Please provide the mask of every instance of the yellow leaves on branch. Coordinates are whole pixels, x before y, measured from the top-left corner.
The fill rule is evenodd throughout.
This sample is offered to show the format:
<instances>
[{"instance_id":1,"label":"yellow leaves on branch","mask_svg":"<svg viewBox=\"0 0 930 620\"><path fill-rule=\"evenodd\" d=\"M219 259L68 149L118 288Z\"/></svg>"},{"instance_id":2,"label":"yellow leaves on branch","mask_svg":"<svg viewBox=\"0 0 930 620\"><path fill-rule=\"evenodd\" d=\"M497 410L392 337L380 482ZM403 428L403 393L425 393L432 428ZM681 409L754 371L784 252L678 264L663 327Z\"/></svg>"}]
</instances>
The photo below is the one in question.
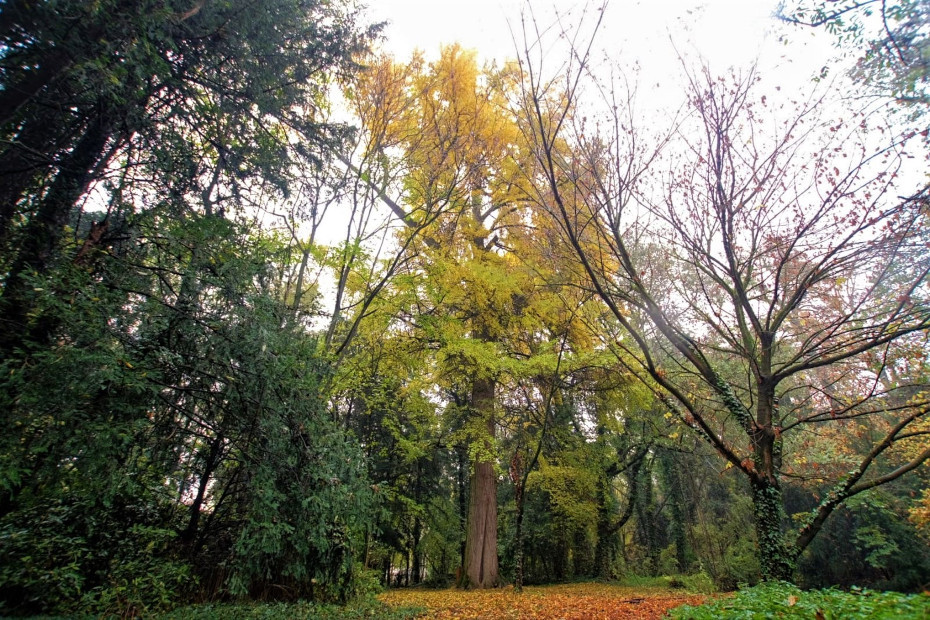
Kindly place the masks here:
<instances>
[{"instance_id":1,"label":"yellow leaves on branch","mask_svg":"<svg viewBox=\"0 0 930 620\"><path fill-rule=\"evenodd\" d=\"M921 498L909 510L909 520L920 530L926 535L930 536L930 489L925 489L922 494Z\"/></svg>"},{"instance_id":2,"label":"yellow leaves on branch","mask_svg":"<svg viewBox=\"0 0 930 620\"><path fill-rule=\"evenodd\" d=\"M441 590L406 589L389 591L380 596L381 601L391 606L419 606L428 610L421 618L472 620L522 619L563 620L601 619L605 620L662 618L668 610L685 604L700 605L706 597L694 595L682 595L664 590L647 591L608 584L584 583L526 588L522 594L516 593L512 587L490 590L466 591L453 589Z\"/></svg>"}]
</instances>

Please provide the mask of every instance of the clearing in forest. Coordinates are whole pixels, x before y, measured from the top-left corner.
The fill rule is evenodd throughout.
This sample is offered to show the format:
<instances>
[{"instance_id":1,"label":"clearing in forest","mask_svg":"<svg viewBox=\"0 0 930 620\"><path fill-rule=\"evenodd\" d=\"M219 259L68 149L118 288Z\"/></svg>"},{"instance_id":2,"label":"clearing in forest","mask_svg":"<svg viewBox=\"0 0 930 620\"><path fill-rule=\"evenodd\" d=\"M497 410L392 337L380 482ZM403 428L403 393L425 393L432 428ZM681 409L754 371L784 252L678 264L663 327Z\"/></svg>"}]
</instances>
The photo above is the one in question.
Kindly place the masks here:
<instances>
[{"instance_id":1,"label":"clearing in forest","mask_svg":"<svg viewBox=\"0 0 930 620\"><path fill-rule=\"evenodd\" d=\"M523 619L560 620L605 619L661 619L668 610L685 604L698 605L704 602L705 596L658 588L642 588L600 583L579 583L547 586L525 587L523 594L518 594L510 587L500 589L467 591L456 589L431 590L427 589L399 589L387 591L379 596L379 600L392 607L422 607L427 610L421 618L472 620Z\"/></svg>"}]
</instances>

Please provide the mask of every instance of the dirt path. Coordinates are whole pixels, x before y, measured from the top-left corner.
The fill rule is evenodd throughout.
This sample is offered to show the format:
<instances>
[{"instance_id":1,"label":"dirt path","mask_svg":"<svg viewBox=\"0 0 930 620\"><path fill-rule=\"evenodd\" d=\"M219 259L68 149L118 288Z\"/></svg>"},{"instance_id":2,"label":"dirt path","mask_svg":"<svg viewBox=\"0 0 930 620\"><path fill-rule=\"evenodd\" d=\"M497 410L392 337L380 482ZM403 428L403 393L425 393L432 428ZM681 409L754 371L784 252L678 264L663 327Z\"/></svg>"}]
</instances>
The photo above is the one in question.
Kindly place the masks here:
<instances>
[{"instance_id":1,"label":"dirt path","mask_svg":"<svg viewBox=\"0 0 930 620\"><path fill-rule=\"evenodd\" d=\"M392 606L413 606L424 607L429 610L421 618L468 620L528 619L553 620L580 620L659 619L670 609L684 604L697 605L702 603L707 597L660 589L643 589L596 583L583 583L536 587L526 587L522 595L516 594L512 588L479 591L410 589L391 590L378 597L385 603Z\"/></svg>"}]
</instances>

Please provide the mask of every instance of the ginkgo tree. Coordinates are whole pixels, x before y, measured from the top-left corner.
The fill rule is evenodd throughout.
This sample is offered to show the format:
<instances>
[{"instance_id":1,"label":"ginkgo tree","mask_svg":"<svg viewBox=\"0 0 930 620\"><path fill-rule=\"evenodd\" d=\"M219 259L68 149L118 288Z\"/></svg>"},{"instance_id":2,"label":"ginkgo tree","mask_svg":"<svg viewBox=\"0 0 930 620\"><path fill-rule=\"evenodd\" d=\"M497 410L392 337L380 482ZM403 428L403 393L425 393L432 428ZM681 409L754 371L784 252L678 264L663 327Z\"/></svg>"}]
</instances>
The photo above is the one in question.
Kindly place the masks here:
<instances>
[{"instance_id":1,"label":"ginkgo tree","mask_svg":"<svg viewBox=\"0 0 930 620\"><path fill-rule=\"evenodd\" d=\"M365 179L406 227L398 235L412 253L380 306L394 317L386 333L414 338L422 343L424 373L429 369L448 416L461 416L459 435L468 447L470 466L464 553L460 584L467 587L490 587L499 584L497 494L499 471L497 441L505 401L518 400L521 389L531 385L534 395L551 392L542 385L560 368L570 371L575 362L557 354L570 331L576 347L581 343L580 317L573 317L573 308L589 303L590 294L565 295L566 278L558 279L546 252L554 252L527 207L526 169L534 163L510 103L518 91L514 66L479 68L474 54L452 45L443 49L438 60L428 63L416 55L407 65L387 59L374 60L364 82L357 87L358 110L365 126L374 128L380 137L366 148L366 159L379 163ZM465 394L463 402L452 396Z\"/></svg>"},{"instance_id":2,"label":"ginkgo tree","mask_svg":"<svg viewBox=\"0 0 930 620\"><path fill-rule=\"evenodd\" d=\"M370 157L390 173L370 178L371 187L379 187L383 200L412 231L423 224L424 230L413 246L418 260L409 262L405 289L398 285L396 294L407 296L395 329L413 330L436 350L432 363L437 365L440 382L466 391L471 465L463 582L474 587L490 587L498 584L497 529L497 478L494 447L495 425L495 389L500 369L499 343L509 317L520 313L514 306L521 303L520 282L509 278L510 264L500 249L507 234L507 224L515 224L512 193L516 167L511 146L518 134L513 119L500 113L506 109L501 93L488 82L503 77L480 73L473 55L453 46L444 49L438 62L428 64L418 57L405 66L386 59L374 65L358 93L372 104L359 110L371 116L367 124L378 129L382 138L370 148Z\"/></svg>"},{"instance_id":3,"label":"ginkgo tree","mask_svg":"<svg viewBox=\"0 0 930 620\"><path fill-rule=\"evenodd\" d=\"M537 204L553 216L595 291L630 336L623 346L671 409L747 480L751 489L762 574L767 579L792 579L796 559L842 502L917 469L930 458L926 420L930 403L919 383L895 381L895 369L907 364L907 343L930 329L928 189L906 173L908 161L926 158L925 135L882 126L881 119L854 110L834 119L821 96L798 103L758 92L755 72L719 79L706 69L688 70L687 103L676 123L650 142L627 95L609 85L596 89L608 103L603 117L582 104L582 90L591 77L588 51L577 46L556 78L543 78L539 41L528 36L522 62L526 129L543 172L537 177ZM830 426L848 434L855 425L868 427L871 442L847 471L829 481L819 502L788 539L783 516L782 484L794 439Z\"/></svg>"}]
</instances>

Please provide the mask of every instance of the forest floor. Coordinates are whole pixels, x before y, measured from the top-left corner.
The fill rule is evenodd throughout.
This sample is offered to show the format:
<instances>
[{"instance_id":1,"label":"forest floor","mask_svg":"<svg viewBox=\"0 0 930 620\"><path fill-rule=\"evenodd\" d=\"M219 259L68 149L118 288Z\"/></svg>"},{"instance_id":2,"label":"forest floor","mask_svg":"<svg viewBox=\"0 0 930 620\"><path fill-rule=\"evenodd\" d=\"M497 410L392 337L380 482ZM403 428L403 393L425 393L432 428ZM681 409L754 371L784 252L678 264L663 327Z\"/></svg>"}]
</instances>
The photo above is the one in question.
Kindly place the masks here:
<instances>
[{"instance_id":1,"label":"forest floor","mask_svg":"<svg viewBox=\"0 0 930 620\"><path fill-rule=\"evenodd\" d=\"M660 619L668 610L685 604L700 605L708 596L660 587L635 587L603 583L577 583L544 586L526 586L522 594L516 593L512 587L491 590L465 591L452 588L441 590L410 588L389 590L378 596L380 601L391 607L420 607L428 610L419 618L459 620L536 619L544 620L621 619Z\"/></svg>"}]
</instances>

